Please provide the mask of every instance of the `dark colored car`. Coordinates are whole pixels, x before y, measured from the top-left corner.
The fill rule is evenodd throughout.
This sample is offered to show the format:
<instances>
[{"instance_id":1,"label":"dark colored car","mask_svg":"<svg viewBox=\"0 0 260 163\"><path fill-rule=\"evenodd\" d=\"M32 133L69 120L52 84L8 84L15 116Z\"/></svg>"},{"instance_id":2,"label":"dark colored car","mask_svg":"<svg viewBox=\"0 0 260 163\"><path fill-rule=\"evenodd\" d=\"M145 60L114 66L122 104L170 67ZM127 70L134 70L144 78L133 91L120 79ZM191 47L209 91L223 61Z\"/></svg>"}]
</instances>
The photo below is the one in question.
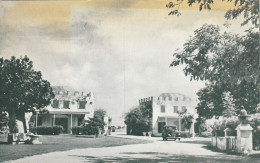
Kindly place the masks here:
<instances>
[{"instance_id":1,"label":"dark colored car","mask_svg":"<svg viewBox=\"0 0 260 163\"><path fill-rule=\"evenodd\" d=\"M179 140L180 142L181 136L181 135L179 131L177 131L177 127L175 126L164 126L163 129L162 135L163 141L167 141L168 139Z\"/></svg>"}]
</instances>

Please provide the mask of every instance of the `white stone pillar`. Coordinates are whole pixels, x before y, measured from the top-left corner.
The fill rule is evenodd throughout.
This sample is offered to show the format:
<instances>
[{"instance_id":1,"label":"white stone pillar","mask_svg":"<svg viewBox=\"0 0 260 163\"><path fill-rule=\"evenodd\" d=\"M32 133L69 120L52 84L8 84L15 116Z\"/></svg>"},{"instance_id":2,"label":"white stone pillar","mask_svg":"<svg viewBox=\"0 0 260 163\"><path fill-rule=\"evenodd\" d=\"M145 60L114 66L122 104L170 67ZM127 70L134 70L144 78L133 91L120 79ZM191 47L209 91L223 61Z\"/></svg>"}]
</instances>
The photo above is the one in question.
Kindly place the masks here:
<instances>
[{"instance_id":1,"label":"white stone pillar","mask_svg":"<svg viewBox=\"0 0 260 163\"><path fill-rule=\"evenodd\" d=\"M247 125L241 124L239 125L238 125L236 129L237 131L237 152L242 153L247 153L251 152L253 148L252 141L252 132L253 128L248 124Z\"/></svg>"},{"instance_id":2,"label":"white stone pillar","mask_svg":"<svg viewBox=\"0 0 260 163\"><path fill-rule=\"evenodd\" d=\"M192 135L193 139L195 137L194 126L194 121L192 121L192 123L190 131Z\"/></svg>"}]
</instances>

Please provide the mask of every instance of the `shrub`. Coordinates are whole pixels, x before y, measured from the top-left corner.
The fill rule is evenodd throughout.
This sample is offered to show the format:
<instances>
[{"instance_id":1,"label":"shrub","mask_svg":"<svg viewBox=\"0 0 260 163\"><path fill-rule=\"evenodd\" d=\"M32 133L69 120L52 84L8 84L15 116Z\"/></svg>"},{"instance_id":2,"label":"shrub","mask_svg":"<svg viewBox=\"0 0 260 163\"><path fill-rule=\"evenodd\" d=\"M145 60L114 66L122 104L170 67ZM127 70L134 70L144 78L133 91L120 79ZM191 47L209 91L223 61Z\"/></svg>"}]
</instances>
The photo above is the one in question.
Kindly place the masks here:
<instances>
[{"instance_id":1,"label":"shrub","mask_svg":"<svg viewBox=\"0 0 260 163\"><path fill-rule=\"evenodd\" d=\"M42 135L56 135L61 134L64 130L62 126L58 125L56 126L39 126L35 128L33 128L32 127L31 132L36 133Z\"/></svg>"},{"instance_id":2,"label":"shrub","mask_svg":"<svg viewBox=\"0 0 260 163\"><path fill-rule=\"evenodd\" d=\"M82 133L82 126L75 126L77 127L72 127L72 134L75 135L80 135L78 134Z\"/></svg>"},{"instance_id":3,"label":"shrub","mask_svg":"<svg viewBox=\"0 0 260 163\"><path fill-rule=\"evenodd\" d=\"M240 123L237 117L232 117L228 118L224 118L226 119L216 121L213 126L213 135L215 136L224 137L225 133L224 130L227 128L231 129L230 133L235 136L236 135L236 131L235 129L239 124Z\"/></svg>"},{"instance_id":4,"label":"shrub","mask_svg":"<svg viewBox=\"0 0 260 163\"><path fill-rule=\"evenodd\" d=\"M99 128L88 125L82 125L84 126L80 126L74 127L72 129L72 134L77 135L81 135L79 134L86 135L96 135L98 133L98 129Z\"/></svg>"},{"instance_id":5,"label":"shrub","mask_svg":"<svg viewBox=\"0 0 260 163\"><path fill-rule=\"evenodd\" d=\"M192 134L188 132L180 132L181 137L186 138L192 137Z\"/></svg>"},{"instance_id":6,"label":"shrub","mask_svg":"<svg viewBox=\"0 0 260 163\"><path fill-rule=\"evenodd\" d=\"M200 136L203 137L211 137L212 135L212 133L210 132L204 131L206 132L201 132Z\"/></svg>"}]
</instances>

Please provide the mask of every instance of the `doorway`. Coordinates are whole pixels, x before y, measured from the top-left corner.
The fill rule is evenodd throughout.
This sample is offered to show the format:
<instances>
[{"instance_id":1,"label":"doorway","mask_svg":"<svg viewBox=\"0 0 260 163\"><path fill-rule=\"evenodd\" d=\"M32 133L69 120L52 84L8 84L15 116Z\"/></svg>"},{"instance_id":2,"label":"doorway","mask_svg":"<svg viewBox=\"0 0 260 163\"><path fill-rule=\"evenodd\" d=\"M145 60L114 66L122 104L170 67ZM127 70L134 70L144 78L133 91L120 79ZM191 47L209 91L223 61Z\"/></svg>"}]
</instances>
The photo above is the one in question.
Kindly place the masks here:
<instances>
[{"instance_id":1,"label":"doorway","mask_svg":"<svg viewBox=\"0 0 260 163\"><path fill-rule=\"evenodd\" d=\"M64 128L64 132L65 134L68 130L68 118L55 118L55 125L60 125Z\"/></svg>"}]
</instances>

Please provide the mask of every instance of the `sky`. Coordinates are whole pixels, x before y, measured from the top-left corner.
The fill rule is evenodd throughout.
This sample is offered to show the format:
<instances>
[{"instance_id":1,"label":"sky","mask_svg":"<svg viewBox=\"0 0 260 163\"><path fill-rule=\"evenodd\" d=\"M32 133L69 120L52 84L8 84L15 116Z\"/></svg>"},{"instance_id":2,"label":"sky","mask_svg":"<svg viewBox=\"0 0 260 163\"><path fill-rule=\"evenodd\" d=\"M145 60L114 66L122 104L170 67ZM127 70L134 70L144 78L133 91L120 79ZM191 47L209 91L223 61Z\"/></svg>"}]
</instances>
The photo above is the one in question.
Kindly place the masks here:
<instances>
[{"instance_id":1,"label":"sky","mask_svg":"<svg viewBox=\"0 0 260 163\"><path fill-rule=\"evenodd\" d=\"M0 57L9 58L14 55L18 57L26 55L33 61L35 70L41 71L44 79L48 80L54 86L68 86L80 91L93 92L95 97L95 109L101 108L107 110L108 114L113 120L113 125L123 125L123 115L138 104L139 99L151 96L157 96L161 93L181 93L196 99L196 92L205 85L200 81L190 81L190 77L185 76L182 70L184 66L170 67L170 63L173 59L172 55L177 48L181 49L183 44L193 35L193 31L200 27L205 23L219 25L224 29L223 25L226 21L224 17L225 10L231 7L221 3L214 5L212 11L205 11L199 12L196 7L190 8L184 5L181 8L182 16L167 16L170 10L164 7L168 1L128 0L122 1L118 0L104 1L100 0L94 1L89 0L85 1L35 1L0 1ZM240 20L231 21L232 25L229 29L238 33L244 31L240 26Z\"/></svg>"}]
</instances>

